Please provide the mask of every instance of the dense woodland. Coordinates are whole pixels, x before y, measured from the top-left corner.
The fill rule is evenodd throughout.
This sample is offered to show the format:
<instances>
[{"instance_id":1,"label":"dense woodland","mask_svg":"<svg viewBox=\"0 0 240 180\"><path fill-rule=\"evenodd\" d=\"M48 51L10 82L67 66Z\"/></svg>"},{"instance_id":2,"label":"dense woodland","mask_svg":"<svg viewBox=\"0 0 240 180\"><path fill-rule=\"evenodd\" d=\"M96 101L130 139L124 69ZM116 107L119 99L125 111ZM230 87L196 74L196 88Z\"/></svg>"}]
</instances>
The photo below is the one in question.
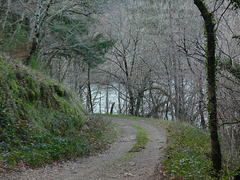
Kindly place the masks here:
<instances>
[{"instance_id":1,"label":"dense woodland","mask_svg":"<svg viewBox=\"0 0 240 180\"><path fill-rule=\"evenodd\" d=\"M204 129L209 128L209 115L211 111L211 101L209 104L209 76L207 75L209 52L208 28L204 14L197 4L204 1L195 0L68 0L0 0L0 51L3 56L16 61L21 61L24 65L41 70L79 95L89 112L100 113L95 107L99 102L104 99L105 104L101 113L112 113L114 108L117 113L135 116L150 117L175 121L188 122ZM215 60L213 71L216 76L216 105L217 122L214 130L219 136L224 165L231 169L239 166L240 144L240 38L239 0L206 0L204 6L209 13L213 25ZM111 91L118 92L114 101L108 97Z\"/></svg>"}]
</instances>

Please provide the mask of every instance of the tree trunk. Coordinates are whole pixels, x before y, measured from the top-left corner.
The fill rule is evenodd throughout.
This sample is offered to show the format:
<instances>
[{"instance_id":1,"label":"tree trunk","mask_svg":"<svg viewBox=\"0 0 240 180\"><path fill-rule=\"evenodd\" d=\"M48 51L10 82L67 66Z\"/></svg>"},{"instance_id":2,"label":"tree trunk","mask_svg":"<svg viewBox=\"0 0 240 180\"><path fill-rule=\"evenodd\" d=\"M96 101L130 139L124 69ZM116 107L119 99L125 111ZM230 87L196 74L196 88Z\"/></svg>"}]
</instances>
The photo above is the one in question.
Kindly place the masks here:
<instances>
[{"instance_id":1,"label":"tree trunk","mask_svg":"<svg viewBox=\"0 0 240 180\"><path fill-rule=\"evenodd\" d=\"M129 90L129 114L133 116L134 115L134 111L135 107L134 109L135 105L135 102L133 94L131 90Z\"/></svg>"},{"instance_id":2,"label":"tree trunk","mask_svg":"<svg viewBox=\"0 0 240 180\"><path fill-rule=\"evenodd\" d=\"M27 66L29 66L32 59L37 51L38 46L39 42L40 32L40 20L41 10L40 1L38 1L36 16L35 24L34 28L34 32L32 41L31 48L30 52L24 63Z\"/></svg>"},{"instance_id":3,"label":"tree trunk","mask_svg":"<svg viewBox=\"0 0 240 180\"><path fill-rule=\"evenodd\" d=\"M169 22L171 31L170 42L170 50L171 48L170 55L173 67L173 71L172 73L174 80L174 90L175 96L174 101L175 119L177 120L181 120L180 113L180 93L179 70L179 61L177 57L175 55L174 38L173 22L172 9L172 0L169 0L168 4L169 6Z\"/></svg>"},{"instance_id":4,"label":"tree trunk","mask_svg":"<svg viewBox=\"0 0 240 180\"><path fill-rule=\"evenodd\" d=\"M90 72L91 70L89 66L88 69L88 81L87 85L88 91L88 108L91 113L93 113L93 109L92 98L91 87Z\"/></svg>"},{"instance_id":5,"label":"tree trunk","mask_svg":"<svg viewBox=\"0 0 240 180\"><path fill-rule=\"evenodd\" d=\"M144 95L144 91L140 92L139 91L138 96L136 101L135 116L139 116L139 113L140 109L143 99Z\"/></svg>"},{"instance_id":6,"label":"tree trunk","mask_svg":"<svg viewBox=\"0 0 240 180\"><path fill-rule=\"evenodd\" d=\"M11 0L8 0L7 5L7 10L4 17L2 24L2 31L4 31L6 26L7 21L9 12L10 10L11 4ZM3 4L4 4L4 3L3 2Z\"/></svg>"},{"instance_id":7,"label":"tree trunk","mask_svg":"<svg viewBox=\"0 0 240 180\"><path fill-rule=\"evenodd\" d=\"M109 114L109 86L107 83L106 92L106 114Z\"/></svg>"},{"instance_id":8,"label":"tree trunk","mask_svg":"<svg viewBox=\"0 0 240 180\"><path fill-rule=\"evenodd\" d=\"M169 103L168 101L166 105L165 116L166 120L168 120L168 115L169 107Z\"/></svg>"},{"instance_id":9,"label":"tree trunk","mask_svg":"<svg viewBox=\"0 0 240 180\"><path fill-rule=\"evenodd\" d=\"M206 31L207 37L207 46L206 50L207 62L207 72L208 92L208 96L209 102L208 106L209 112L209 127L211 135L211 157L213 165L214 170L214 177L219 178L219 176L222 166L222 161L220 145L218 137L218 131L217 112L217 108L216 87L216 61L215 54L216 44L215 29L214 18L212 13L210 13L203 0L194 0L194 4L197 6L203 17L205 24Z\"/></svg>"},{"instance_id":10,"label":"tree trunk","mask_svg":"<svg viewBox=\"0 0 240 180\"><path fill-rule=\"evenodd\" d=\"M118 113L121 114L122 114L121 101L121 85L122 84L118 83Z\"/></svg>"},{"instance_id":11,"label":"tree trunk","mask_svg":"<svg viewBox=\"0 0 240 180\"><path fill-rule=\"evenodd\" d=\"M50 0L48 3L47 8L46 8L43 16L41 18L41 11L42 9L41 0L38 0L36 15L35 15L36 17L35 22L33 35L31 49L29 55L24 63L27 66L29 66L32 59L36 53L38 49L40 36L40 26L41 28L43 23L44 25L45 21L45 20L48 15L48 13L50 9L51 5L53 1L54 0ZM42 25L41 23L42 20Z\"/></svg>"},{"instance_id":12,"label":"tree trunk","mask_svg":"<svg viewBox=\"0 0 240 180\"><path fill-rule=\"evenodd\" d=\"M199 92L199 97L200 95L199 99L200 97L199 102L199 108L201 120L201 125L203 129L206 129L206 125L204 115L204 106L203 108L204 104L204 96L202 86L203 81L202 83L202 78L200 75Z\"/></svg>"},{"instance_id":13,"label":"tree trunk","mask_svg":"<svg viewBox=\"0 0 240 180\"><path fill-rule=\"evenodd\" d=\"M99 107L99 113L102 114L101 107L102 109L102 99L101 95L102 97L101 91L100 89L100 94Z\"/></svg>"},{"instance_id":14,"label":"tree trunk","mask_svg":"<svg viewBox=\"0 0 240 180\"><path fill-rule=\"evenodd\" d=\"M116 102L112 103L111 107L110 114L114 114L113 113L115 103Z\"/></svg>"}]
</instances>

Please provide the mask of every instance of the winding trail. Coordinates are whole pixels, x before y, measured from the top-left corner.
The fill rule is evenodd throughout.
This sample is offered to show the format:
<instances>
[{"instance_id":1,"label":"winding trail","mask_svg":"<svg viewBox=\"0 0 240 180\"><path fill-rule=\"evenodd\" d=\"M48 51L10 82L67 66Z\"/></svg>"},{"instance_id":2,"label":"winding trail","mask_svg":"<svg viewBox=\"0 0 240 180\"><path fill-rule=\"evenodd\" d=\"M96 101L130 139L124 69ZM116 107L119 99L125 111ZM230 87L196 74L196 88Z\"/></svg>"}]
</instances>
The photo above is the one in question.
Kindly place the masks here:
<instances>
[{"instance_id":1,"label":"winding trail","mask_svg":"<svg viewBox=\"0 0 240 180\"><path fill-rule=\"evenodd\" d=\"M162 130L157 126L147 122L139 120L135 120L122 118L110 117L104 117L103 118L113 122L115 124L121 129L121 136L111 147L111 148L102 154L86 158L81 158L74 162L68 162L61 164L57 166L48 166L35 170L28 170L19 174L15 174L10 177L5 178L5 180L77 180L109 180L113 179L126 180L130 179L133 180L155 180L157 179L154 172L158 164L164 156L164 151L166 144L166 136L163 130ZM135 153L135 155L128 159L121 161L118 160L129 152L128 151L132 148L136 141L137 131L130 123L143 127L150 136L150 139L147 144L145 148L141 151Z\"/></svg>"}]
</instances>

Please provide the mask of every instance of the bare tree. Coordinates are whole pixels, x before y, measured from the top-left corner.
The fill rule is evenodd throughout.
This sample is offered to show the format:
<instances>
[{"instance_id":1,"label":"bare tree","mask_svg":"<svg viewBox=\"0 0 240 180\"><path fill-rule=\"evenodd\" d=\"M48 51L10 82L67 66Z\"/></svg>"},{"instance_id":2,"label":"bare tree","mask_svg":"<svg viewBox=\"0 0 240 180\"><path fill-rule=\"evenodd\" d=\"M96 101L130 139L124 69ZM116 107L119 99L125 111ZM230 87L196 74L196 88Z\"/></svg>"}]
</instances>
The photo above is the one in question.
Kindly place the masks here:
<instances>
[{"instance_id":1,"label":"bare tree","mask_svg":"<svg viewBox=\"0 0 240 180\"><path fill-rule=\"evenodd\" d=\"M222 162L220 145L218 137L218 130L217 109L216 87L216 59L215 55L216 45L216 38L215 29L214 18L213 14L209 11L206 5L202 0L194 0L195 5L197 6L203 17L205 25L207 36L206 57L207 55L207 73L209 101L209 125L211 136L211 156L213 164L213 167L216 172L214 174L215 177L219 177L219 174L222 168Z\"/></svg>"}]
</instances>

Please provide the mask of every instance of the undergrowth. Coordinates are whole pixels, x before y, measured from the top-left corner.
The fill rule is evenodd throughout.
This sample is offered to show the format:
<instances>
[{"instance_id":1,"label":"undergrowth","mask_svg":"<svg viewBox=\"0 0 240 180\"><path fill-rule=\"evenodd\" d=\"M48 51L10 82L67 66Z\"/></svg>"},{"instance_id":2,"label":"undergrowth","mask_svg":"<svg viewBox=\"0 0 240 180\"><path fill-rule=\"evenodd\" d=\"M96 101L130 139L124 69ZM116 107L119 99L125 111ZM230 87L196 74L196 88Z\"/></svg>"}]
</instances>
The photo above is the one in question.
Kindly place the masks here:
<instances>
[{"instance_id":1,"label":"undergrowth","mask_svg":"<svg viewBox=\"0 0 240 180\"><path fill-rule=\"evenodd\" d=\"M7 62L0 58L0 174L10 170L17 169L21 166L28 167L38 167L47 163L51 163L55 161L62 161L99 152L108 147L114 136L114 129L111 125L98 117L89 117L82 107L80 102L76 96L63 88L52 80L47 79L39 73L35 73L31 70L13 62Z\"/></svg>"},{"instance_id":2,"label":"undergrowth","mask_svg":"<svg viewBox=\"0 0 240 180\"><path fill-rule=\"evenodd\" d=\"M167 157L163 164L166 171L169 176L177 178L196 179L211 179L211 175L210 173L212 168L210 158L210 136L208 131L202 130L192 125L184 123L164 121L154 122L160 126L163 126L166 130L169 142L167 149L166 156Z\"/></svg>"},{"instance_id":3,"label":"undergrowth","mask_svg":"<svg viewBox=\"0 0 240 180\"><path fill-rule=\"evenodd\" d=\"M102 120L94 118L87 122L84 129L78 133L76 133L74 137L68 136L63 137L47 133L36 134L34 133L27 135L29 136L27 141L24 141L18 138L17 140L13 135L12 137L16 140L4 141L1 144L1 153L0 158L2 162L2 170L8 170L12 168L16 168L18 166L23 162L26 166L37 167L47 163L51 163L55 161L62 161L76 158L82 156L98 153L107 148L115 136L114 131L109 131L112 129L111 124Z\"/></svg>"}]
</instances>

